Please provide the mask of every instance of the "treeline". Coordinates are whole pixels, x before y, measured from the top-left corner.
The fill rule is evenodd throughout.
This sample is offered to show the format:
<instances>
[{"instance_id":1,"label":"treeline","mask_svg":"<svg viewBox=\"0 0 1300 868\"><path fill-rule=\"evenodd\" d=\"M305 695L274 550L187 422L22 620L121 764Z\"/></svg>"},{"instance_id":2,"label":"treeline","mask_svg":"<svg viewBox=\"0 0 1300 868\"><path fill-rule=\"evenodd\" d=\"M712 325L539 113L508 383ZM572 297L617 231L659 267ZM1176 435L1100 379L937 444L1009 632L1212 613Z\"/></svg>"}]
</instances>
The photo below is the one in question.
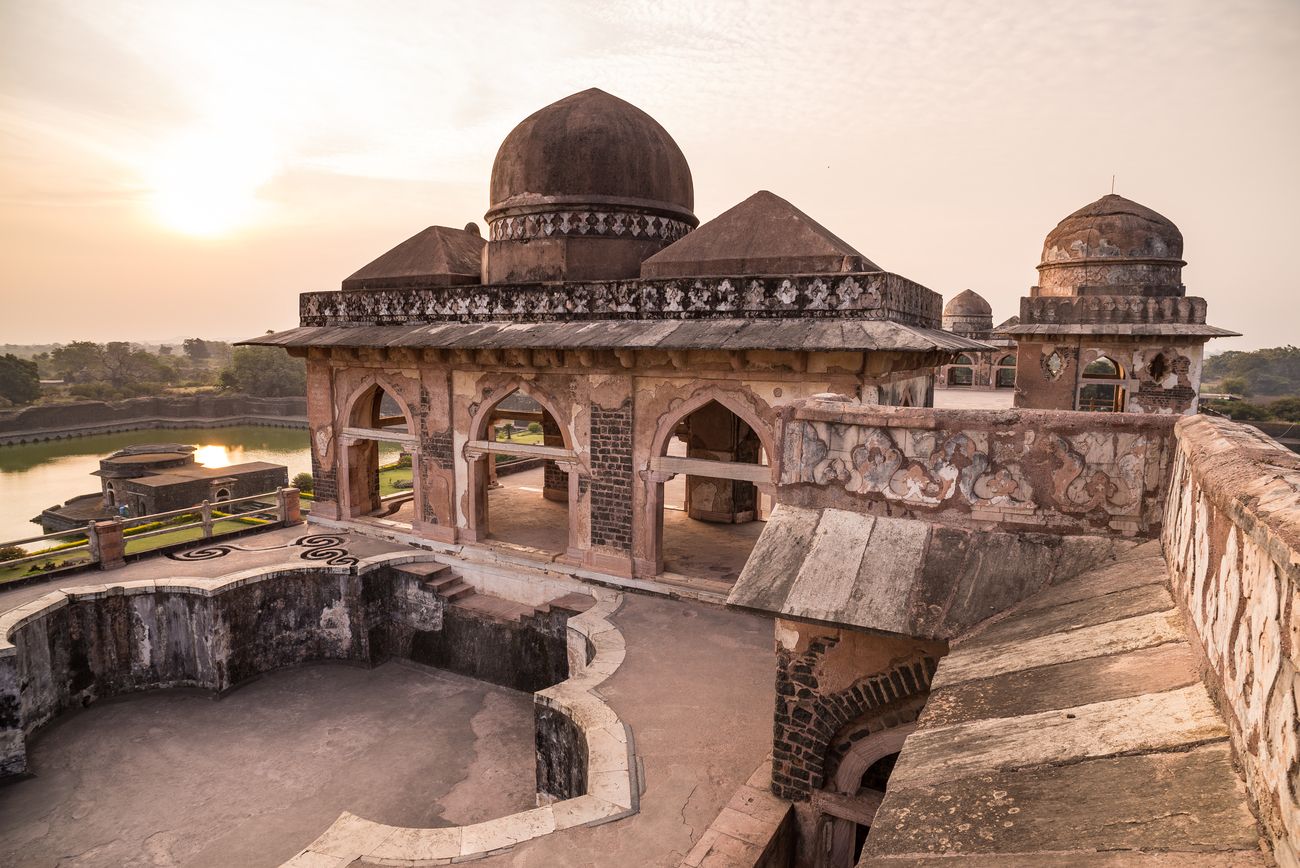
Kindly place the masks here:
<instances>
[{"instance_id":1,"label":"treeline","mask_svg":"<svg viewBox=\"0 0 1300 868\"><path fill-rule=\"evenodd\" d=\"M1205 390L1225 392L1242 397L1300 397L1300 347L1288 346L1249 351L1229 351L1207 358L1203 368L1203 381L1215 385Z\"/></svg>"},{"instance_id":2,"label":"treeline","mask_svg":"<svg viewBox=\"0 0 1300 868\"><path fill-rule=\"evenodd\" d=\"M74 398L105 400L183 392L229 390L262 397L305 395L305 363L276 348L243 347L233 348L226 342L191 338L178 347L165 345L153 350L128 342L97 343L83 340L57 346L24 359L11 354L0 355L0 406ZM40 380L61 381L42 387Z\"/></svg>"}]
</instances>

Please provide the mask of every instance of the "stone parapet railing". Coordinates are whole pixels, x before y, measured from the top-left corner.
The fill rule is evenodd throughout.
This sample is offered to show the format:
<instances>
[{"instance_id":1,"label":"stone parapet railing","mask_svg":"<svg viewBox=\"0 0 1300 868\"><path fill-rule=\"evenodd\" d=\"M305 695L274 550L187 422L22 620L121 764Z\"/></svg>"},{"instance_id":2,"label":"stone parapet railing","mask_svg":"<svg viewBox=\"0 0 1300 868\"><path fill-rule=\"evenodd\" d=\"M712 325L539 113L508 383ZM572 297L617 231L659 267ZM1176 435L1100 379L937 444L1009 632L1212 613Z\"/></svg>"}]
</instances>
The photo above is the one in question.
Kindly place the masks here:
<instances>
[{"instance_id":1,"label":"stone parapet railing","mask_svg":"<svg viewBox=\"0 0 1300 868\"><path fill-rule=\"evenodd\" d=\"M1170 466L1174 417L1131 414L1098 414L1067 411L1009 410L996 411L882 407L843 400L815 399L792 405L784 411L778 501L799 506L830 507L894 517L940 520L949 525L986 530L1040 530L1058 534L1111 533L1147 539L1159 534Z\"/></svg>"},{"instance_id":2,"label":"stone parapet railing","mask_svg":"<svg viewBox=\"0 0 1300 868\"><path fill-rule=\"evenodd\" d=\"M506 321L529 322L616 319L689 319L798 317L834 317L893 321L921 327L939 328L942 300L934 291L886 271L767 277L743 276L530 285L494 285L305 293L300 296L300 325L305 326L361 326L453 322Z\"/></svg>"},{"instance_id":3,"label":"stone parapet railing","mask_svg":"<svg viewBox=\"0 0 1300 868\"><path fill-rule=\"evenodd\" d=\"M1281 866L1300 866L1300 715L1296 712L1300 696L1300 458L1249 427L1204 415L1182 419L1176 427L1176 451L1162 537L1174 592L1203 655L1204 679L1229 727L1252 801Z\"/></svg>"},{"instance_id":4,"label":"stone parapet railing","mask_svg":"<svg viewBox=\"0 0 1300 868\"><path fill-rule=\"evenodd\" d=\"M1206 322L1207 302L1201 297L1145 297L1126 295L1090 295L1086 296L1052 296L1022 297L1020 305L1020 321L1021 325L1060 324L1167 324L1171 323L1201 325Z\"/></svg>"}]
</instances>

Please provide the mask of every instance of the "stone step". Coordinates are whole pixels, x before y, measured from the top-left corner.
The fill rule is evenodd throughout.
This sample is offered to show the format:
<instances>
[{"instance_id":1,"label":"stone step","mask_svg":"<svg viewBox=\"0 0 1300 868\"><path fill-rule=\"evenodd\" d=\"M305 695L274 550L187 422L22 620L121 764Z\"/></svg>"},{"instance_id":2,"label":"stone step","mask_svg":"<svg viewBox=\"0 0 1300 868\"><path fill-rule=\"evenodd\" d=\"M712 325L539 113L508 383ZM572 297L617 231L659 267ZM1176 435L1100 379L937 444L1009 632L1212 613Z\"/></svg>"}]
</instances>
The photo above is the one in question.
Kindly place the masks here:
<instances>
[{"instance_id":1,"label":"stone step","mask_svg":"<svg viewBox=\"0 0 1300 868\"><path fill-rule=\"evenodd\" d=\"M595 599L589 595L577 592L573 592L549 601L537 609L541 612L548 612L554 609L559 609L574 614L579 614L586 611L595 603Z\"/></svg>"},{"instance_id":2,"label":"stone step","mask_svg":"<svg viewBox=\"0 0 1300 868\"><path fill-rule=\"evenodd\" d=\"M434 562L417 562L398 566L394 568L397 572L417 577L427 582L451 573L451 568L445 564Z\"/></svg>"},{"instance_id":3,"label":"stone step","mask_svg":"<svg viewBox=\"0 0 1300 868\"><path fill-rule=\"evenodd\" d=\"M435 588L435 592L440 596L450 602L462 600L475 594L475 589L471 586L463 582L457 577L451 582Z\"/></svg>"}]
</instances>

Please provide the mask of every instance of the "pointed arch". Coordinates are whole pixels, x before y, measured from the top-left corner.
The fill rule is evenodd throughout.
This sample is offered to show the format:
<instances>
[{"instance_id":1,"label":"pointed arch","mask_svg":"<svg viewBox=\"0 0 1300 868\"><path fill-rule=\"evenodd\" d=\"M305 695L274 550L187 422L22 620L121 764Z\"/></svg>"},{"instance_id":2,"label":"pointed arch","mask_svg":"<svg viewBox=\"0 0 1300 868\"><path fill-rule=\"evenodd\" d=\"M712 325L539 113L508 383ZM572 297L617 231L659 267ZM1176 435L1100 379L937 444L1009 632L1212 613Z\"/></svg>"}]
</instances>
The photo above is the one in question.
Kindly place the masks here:
<instances>
[{"instance_id":1,"label":"pointed arch","mask_svg":"<svg viewBox=\"0 0 1300 868\"><path fill-rule=\"evenodd\" d=\"M520 377L512 377L499 387L499 393L490 398L483 398L471 419L469 440L484 440L492 411L502 402L516 392L520 392L538 403L552 418L559 428L566 449L574 450L574 439L570 421L565 419L559 412L555 400L544 390L531 381Z\"/></svg>"},{"instance_id":2,"label":"pointed arch","mask_svg":"<svg viewBox=\"0 0 1300 868\"><path fill-rule=\"evenodd\" d=\"M775 447L775 433L749 402L763 403L748 391L729 390L714 386L709 386L696 392L691 396L665 413L657 426L651 448L651 456L662 456L666 454L673 432L679 423L692 413L712 402L716 402L743 420L758 437L774 469L780 452Z\"/></svg>"}]
</instances>

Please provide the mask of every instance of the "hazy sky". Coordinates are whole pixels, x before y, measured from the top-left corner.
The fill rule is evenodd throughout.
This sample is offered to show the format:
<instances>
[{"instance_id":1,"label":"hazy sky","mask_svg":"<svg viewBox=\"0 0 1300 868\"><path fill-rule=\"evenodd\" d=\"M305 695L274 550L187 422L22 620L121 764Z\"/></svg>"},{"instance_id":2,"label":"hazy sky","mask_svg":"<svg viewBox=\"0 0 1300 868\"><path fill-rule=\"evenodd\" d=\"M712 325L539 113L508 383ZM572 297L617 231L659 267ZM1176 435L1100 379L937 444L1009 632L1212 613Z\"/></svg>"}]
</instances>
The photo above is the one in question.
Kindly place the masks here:
<instances>
[{"instance_id":1,"label":"hazy sky","mask_svg":"<svg viewBox=\"0 0 1300 868\"><path fill-rule=\"evenodd\" d=\"M0 0L0 342L241 337L295 325L299 291L337 289L341 278L427 225L482 223L495 148L516 122L551 101L595 85L654 115L678 141L693 168L699 218L707 220L761 188L787 198L882 266L950 296L969 287L990 298L998 321L1013 314L1035 276L1043 237L1063 216L1108 192L1116 174L1116 191L1168 215L1185 233L1188 292L1209 299L1210 322L1247 335L1210 344L1214 350L1300 343L1300 288L1294 261L1300 180L1300 1L1149 0L782 3L655 2L245 2Z\"/></svg>"}]
</instances>

